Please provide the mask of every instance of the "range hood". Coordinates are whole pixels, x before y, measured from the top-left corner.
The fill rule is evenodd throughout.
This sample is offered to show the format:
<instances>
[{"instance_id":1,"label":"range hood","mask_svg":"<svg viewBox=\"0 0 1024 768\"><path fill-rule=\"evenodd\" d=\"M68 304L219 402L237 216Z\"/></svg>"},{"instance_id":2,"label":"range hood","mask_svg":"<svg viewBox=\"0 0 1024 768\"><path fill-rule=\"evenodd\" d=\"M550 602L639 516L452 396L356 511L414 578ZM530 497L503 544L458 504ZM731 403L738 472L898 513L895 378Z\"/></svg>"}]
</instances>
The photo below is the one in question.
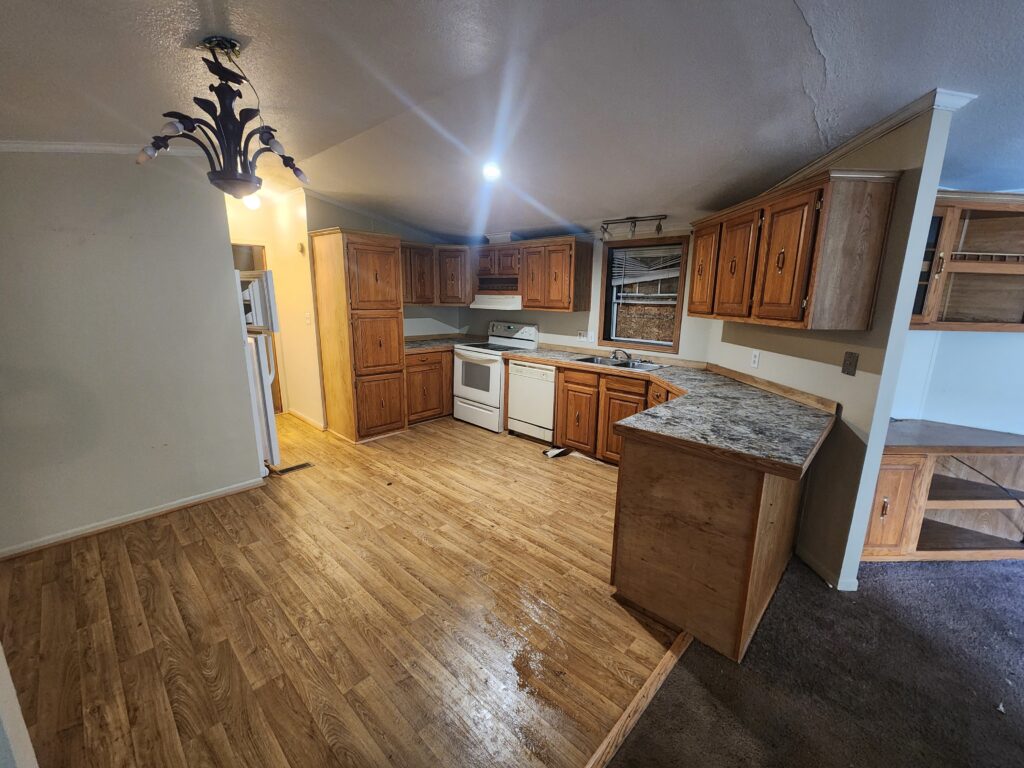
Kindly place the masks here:
<instances>
[{"instance_id":1,"label":"range hood","mask_svg":"<svg viewBox=\"0 0 1024 768\"><path fill-rule=\"evenodd\" d=\"M522 310L522 297L518 294L476 294L473 301L468 308L495 310Z\"/></svg>"}]
</instances>

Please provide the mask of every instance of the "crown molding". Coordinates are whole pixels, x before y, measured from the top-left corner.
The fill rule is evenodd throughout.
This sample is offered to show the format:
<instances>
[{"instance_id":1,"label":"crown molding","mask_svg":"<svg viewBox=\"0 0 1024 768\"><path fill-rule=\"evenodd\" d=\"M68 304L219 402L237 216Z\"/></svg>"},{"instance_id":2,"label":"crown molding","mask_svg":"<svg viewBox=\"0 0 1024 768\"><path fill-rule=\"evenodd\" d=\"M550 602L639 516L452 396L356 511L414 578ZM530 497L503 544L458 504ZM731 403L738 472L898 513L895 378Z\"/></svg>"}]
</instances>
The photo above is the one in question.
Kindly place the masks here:
<instances>
[{"instance_id":1,"label":"crown molding","mask_svg":"<svg viewBox=\"0 0 1024 768\"><path fill-rule=\"evenodd\" d=\"M955 112L975 99L977 95L937 88L924 95L861 132L855 136L774 185L769 191L802 181L823 172L849 155L901 127L920 115L931 110Z\"/></svg>"},{"instance_id":2,"label":"crown molding","mask_svg":"<svg viewBox=\"0 0 1024 768\"><path fill-rule=\"evenodd\" d=\"M137 155L140 150L140 146L123 144L92 142L61 142L10 140L0 140L0 153L37 153L60 154L98 154L121 155ZM188 157L202 157L202 152L197 149L185 148L172 148L161 153L169 156Z\"/></svg>"}]
</instances>

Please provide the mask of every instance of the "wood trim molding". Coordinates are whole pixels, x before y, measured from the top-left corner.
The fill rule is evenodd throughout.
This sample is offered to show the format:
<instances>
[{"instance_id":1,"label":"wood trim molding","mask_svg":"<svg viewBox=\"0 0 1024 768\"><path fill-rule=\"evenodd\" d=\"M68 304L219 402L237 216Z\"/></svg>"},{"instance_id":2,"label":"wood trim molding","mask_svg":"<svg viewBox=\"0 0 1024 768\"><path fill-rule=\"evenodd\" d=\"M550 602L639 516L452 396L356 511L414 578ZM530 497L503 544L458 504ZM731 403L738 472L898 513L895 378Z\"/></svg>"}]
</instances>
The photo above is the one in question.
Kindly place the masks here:
<instances>
[{"instance_id":1,"label":"wood trim molding","mask_svg":"<svg viewBox=\"0 0 1024 768\"><path fill-rule=\"evenodd\" d=\"M616 723L586 764L586 768L605 768L610 762L638 721L667 677L691 643L693 638L685 633L680 633L643 685L626 708Z\"/></svg>"},{"instance_id":2,"label":"wood trim molding","mask_svg":"<svg viewBox=\"0 0 1024 768\"><path fill-rule=\"evenodd\" d=\"M689 234L619 240L602 240L602 264L599 300L598 345L602 347L626 348L674 354L678 353L680 341L683 307L686 302L686 281L689 263ZM604 339L606 313L609 255L609 248L661 246L678 245L681 250L679 282L673 328L673 339L670 346L649 343Z\"/></svg>"},{"instance_id":3,"label":"wood trim molding","mask_svg":"<svg viewBox=\"0 0 1024 768\"><path fill-rule=\"evenodd\" d=\"M706 366L708 371L719 374L758 388L784 397L807 406L836 415L840 413L841 407L838 402L809 393L801 391L791 387L768 380L760 378L718 365L710 363Z\"/></svg>"}]
</instances>

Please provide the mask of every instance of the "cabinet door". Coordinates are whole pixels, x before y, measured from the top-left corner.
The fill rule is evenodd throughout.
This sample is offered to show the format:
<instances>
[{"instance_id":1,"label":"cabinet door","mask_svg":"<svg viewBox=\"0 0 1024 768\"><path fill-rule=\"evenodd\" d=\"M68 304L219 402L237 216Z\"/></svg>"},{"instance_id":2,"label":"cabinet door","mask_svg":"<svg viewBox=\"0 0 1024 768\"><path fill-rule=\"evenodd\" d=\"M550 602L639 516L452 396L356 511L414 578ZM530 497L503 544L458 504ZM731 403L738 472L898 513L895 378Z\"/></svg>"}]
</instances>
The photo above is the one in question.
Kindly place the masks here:
<instances>
[{"instance_id":1,"label":"cabinet door","mask_svg":"<svg viewBox=\"0 0 1024 768\"><path fill-rule=\"evenodd\" d=\"M402 299L403 305L413 303L412 283L413 281L411 259L411 248L407 246L401 246L402 293Z\"/></svg>"},{"instance_id":2,"label":"cabinet door","mask_svg":"<svg viewBox=\"0 0 1024 768\"><path fill-rule=\"evenodd\" d=\"M442 365L440 361L432 363L411 366L406 368L406 390L407 416L410 423L440 416L444 413L444 405L442 393L443 382Z\"/></svg>"},{"instance_id":3,"label":"cabinet door","mask_svg":"<svg viewBox=\"0 0 1024 768\"><path fill-rule=\"evenodd\" d=\"M438 302L442 304L468 304L468 283L467 260L468 249L464 248L445 247L437 249L438 271Z\"/></svg>"},{"instance_id":4,"label":"cabinet door","mask_svg":"<svg viewBox=\"0 0 1024 768\"><path fill-rule=\"evenodd\" d=\"M592 454L596 452L596 421L598 406L598 392L596 388L567 383L564 391L566 408L565 414L566 418L563 441L565 445Z\"/></svg>"},{"instance_id":5,"label":"cabinet door","mask_svg":"<svg viewBox=\"0 0 1024 768\"><path fill-rule=\"evenodd\" d=\"M602 376L600 388L597 454L598 458L616 463L621 459L622 438L614 433L613 425L619 421L647 409L646 383L637 379L627 379L619 380L612 377Z\"/></svg>"},{"instance_id":6,"label":"cabinet door","mask_svg":"<svg viewBox=\"0 0 1024 768\"><path fill-rule=\"evenodd\" d=\"M346 236L346 254L349 284L350 307L354 310L400 309L402 299L400 250L398 246L379 243Z\"/></svg>"},{"instance_id":7,"label":"cabinet door","mask_svg":"<svg viewBox=\"0 0 1024 768\"><path fill-rule=\"evenodd\" d=\"M821 190L814 191L793 196L772 204L765 209L763 231L758 262L758 273L753 314L757 318L781 320L802 320L805 311L816 220L816 207Z\"/></svg>"},{"instance_id":8,"label":"cabinet door","mask_svg":"<svg viewBox=\"0 0 1024 768\"><path fill-rule=\"evenodd\" d=\"M524 307L530 307L541 308L545 306L546 292L546 276L547 270L546 249L542 246L531 246L523 249L523 265L526 273L521 281Z\"/></svg>"},{"instance_id":9,"label":"cabinet door","mask_svg":"<svg viewBox=\"0 0 1024 768\"><path fill-rule=\"evenodd\" d=\"M720 225L715 225L698 230L694 234L693 266L691 276L688 308L689 314L712 314L714 306L715 270L716 270Z\"/></svg>"},{"instance_id":10,"label":"cabinet door","mask_svg":"<svg viewBox=\"0 0 1024 768\"><path fill-rule=\"evenodd\" d=\"M572 302L572 246L568 244L546 245L546 265L547 269L545 291L545 307L553 309L568 309Z\"/></svg>"},{"instance_id":11,"label":"cabinet door","mask_svg":"<svg viewBox=\"0 0 1024 768\"><path fill-rule=\"evenodd\" d=\"M715 275L714 302L714 314L743 317L750 315L750 301L754 272L760 216L760 211L756 210L727 219L721 224L720 243Z\"/></svg>"},{"instance_id":12,"label":"cabinet door","mask_svg":"<svg viewBox=\"0 0 1024 768\"><path fill-rule=\"evenodd\" d=\"M408 277L410 298L409 303L420 304L433 304L435 300L435 276L433 247L417 247L409 247L408 268Z\"/></svg>"},{"instance_id":13,"label":"cabinet door","mask_svg":"<svg viewBox=\"0 0 1024 768\"><path fill-rule=\"evenodd\" d=\"M914 507L923 484L921 476L925 463L925 457L885 456L879 474L865 544L864 555L901 554L915 549L917 533L912 522Z\"/></svg>"},{"instance_id":14,"label":"cabinet door","mask_svg":"<svg viewBox=\"0 0 1024 768\"><path fill-rule=\"evenodd\" d=\"M443 415L452 415L453 411L453 370L454 354L450 351L442 352L441 363L442 382L441 384L442 410Z\"/></svg>"},{"instance_id":15,"label":"cabinet door","mask_svg":"<svg viewBox=\"0 0 1024 768\"><path fill-rule=\"evenodd\" d=\"M400 369L404 361L403 336L403 322L401 314L371 315L359 314L352 317L352 339L355 375L378 373L388 370Z\"/></svg>"},{"instance_id":16,"label":"cabinet door","mask_svg":"<svg viewBox=\"0 0 1024 768\"><path fill-rule=\"evenodd\" d=\"M503 276L515 276L519 275L520 267L520 247L500 247L495 250L495 257L497 264L497 274Z\"/></svg>"},{"instance_id":17,"label":"cabinet door","mask_svg":"<svg viewBox=\"0 0 1024 768\"><path fill-rule=\"evenodd\" d=\"M381 433L402 429L405 425L403 389L403 373L400 371L388 374L356 378L355 387L358 437L362 438Z\"/></svg>"},{"instance_id":18,"label":"cabinet door","mask_svg":"<svg viewBox=\"0 0 1024 768\"><path fill-rule=\"evenodd\" d=\"M477 272L478 276L490 276L498 274L494 248L480 248L476 250Z\"/></svg>"},{"instance_id":19,"label":"cabinet door","mask_svg":"<svg viewBox=\"0 0 1024 768\"><path fill-rule=\"evenodd\" d=\"M922 323L936 321L948 274L944 269L955 246L957 231L962 211L960 207L942 206L934 209L932 231L929 235L919 280L918 294L915 298L914 312L912 322Z\"/></svg>"}]
</instances>

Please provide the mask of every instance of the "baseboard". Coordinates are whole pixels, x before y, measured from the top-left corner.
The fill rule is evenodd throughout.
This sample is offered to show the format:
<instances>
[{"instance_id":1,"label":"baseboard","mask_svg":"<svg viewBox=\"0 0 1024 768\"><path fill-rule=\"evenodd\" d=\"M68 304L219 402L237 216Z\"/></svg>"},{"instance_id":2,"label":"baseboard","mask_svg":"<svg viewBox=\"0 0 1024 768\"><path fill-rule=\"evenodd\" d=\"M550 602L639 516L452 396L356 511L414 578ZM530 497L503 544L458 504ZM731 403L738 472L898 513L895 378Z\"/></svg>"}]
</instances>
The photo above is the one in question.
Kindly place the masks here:
<instances>
[{"instance_id":1,"label":"baseboard","mask_svg":"<svg viewBox=\"0 0 1024 768\"><path fill-rule=\"evenodd\" d=\"M0 561L19 555L23 555L48 546L101 532L143 519L156 516L234 494L264 485L264 478L258 478L194 496L176 500L171 502L73 529L68 531L50 535L28 542L0 549Z\"/></svg>"},{"instance_id":2,"label":"baseboard","mask_svg":"<svg viewBox=\"0 0 1024 768\"><path fill-rule=\"evenodd\" d=\"M326 425L322 422L314 419L294 409L288 408L286 413L295 417L313 427L322 431L326 429Z\"/></svg>"},{"instance_id":3,"label":"baseboard","mask_svg":"<svg viewBox=\"0 0 1024 768\"><path fill-rule=\"evenodd\" d=\"M685 633L680 633L643 685L626 708L616 723L587 763L585 768L603 768L608 765L645 710L664 681L675 666L678 660L692 642L693 637Z\"/></svg>"}]
</instances>

